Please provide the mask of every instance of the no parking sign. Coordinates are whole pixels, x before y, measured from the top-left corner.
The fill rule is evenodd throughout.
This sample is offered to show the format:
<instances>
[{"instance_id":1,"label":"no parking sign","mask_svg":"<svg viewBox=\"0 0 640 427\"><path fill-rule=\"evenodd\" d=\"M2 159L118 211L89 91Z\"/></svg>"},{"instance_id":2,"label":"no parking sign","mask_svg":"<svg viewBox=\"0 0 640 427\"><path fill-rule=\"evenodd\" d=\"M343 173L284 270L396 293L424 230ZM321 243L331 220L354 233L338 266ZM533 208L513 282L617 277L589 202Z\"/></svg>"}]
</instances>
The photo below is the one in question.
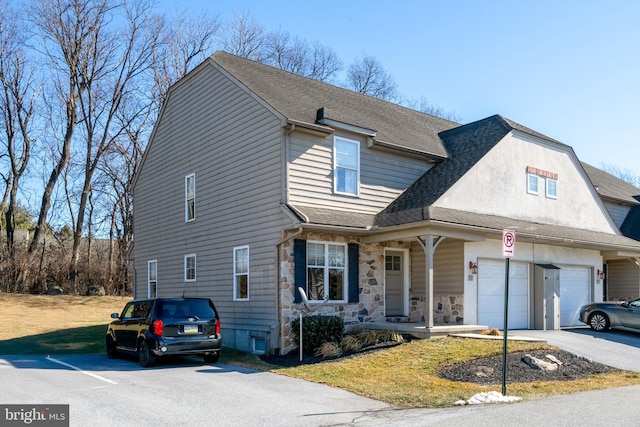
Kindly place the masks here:
<instances>
[{"instance_id":1,"label":"no parking sign","mask_svg":"<svg viewBox=\"0 0 640 427\"><path fill-rule=\"evenodd\" d=\"M503 239L502 237L503 245L503 258L513 258L515 253L516 234L515 231L504 229L503 232Z\"/></svg>"}]
</instances>

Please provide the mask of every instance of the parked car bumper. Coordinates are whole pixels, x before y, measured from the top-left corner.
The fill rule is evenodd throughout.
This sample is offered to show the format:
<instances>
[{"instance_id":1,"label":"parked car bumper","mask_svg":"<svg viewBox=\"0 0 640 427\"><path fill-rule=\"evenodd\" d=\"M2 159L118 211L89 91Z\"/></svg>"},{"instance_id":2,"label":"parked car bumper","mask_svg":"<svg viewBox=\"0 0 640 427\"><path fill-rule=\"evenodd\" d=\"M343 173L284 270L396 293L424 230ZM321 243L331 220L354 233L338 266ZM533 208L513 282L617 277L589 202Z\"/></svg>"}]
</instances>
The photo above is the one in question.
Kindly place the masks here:
<instances>
[{"instance_id":1,"label":"parked car bumper","mask_svg":"<svg viewBox=\"0 0 640 427\"><path fill-rule=\"evenodd\" d=\"M155 356L180 355L199 355L207 353L217 353L221 351L222 345L222 339L220 335L215 338L211 338L207 340L200 339L196 341L188 339L174 338L168 338L164 337L160 339L155 340L154 345L150 347Z\"/></svg>"}]
</instances>

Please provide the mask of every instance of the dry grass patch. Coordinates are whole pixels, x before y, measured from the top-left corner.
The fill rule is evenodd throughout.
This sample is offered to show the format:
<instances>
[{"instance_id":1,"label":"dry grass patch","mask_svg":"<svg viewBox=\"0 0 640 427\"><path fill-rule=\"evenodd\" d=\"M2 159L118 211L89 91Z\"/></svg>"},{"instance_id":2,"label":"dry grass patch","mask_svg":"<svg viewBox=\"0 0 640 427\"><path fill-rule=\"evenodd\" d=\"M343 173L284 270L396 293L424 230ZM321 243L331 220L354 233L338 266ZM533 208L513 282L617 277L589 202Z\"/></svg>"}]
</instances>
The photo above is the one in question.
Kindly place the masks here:
<instances>
[{"instance_id":1,"label":"dry grass patch","mask_svg":"<svg viewBox=\"0 0 640 427\"><path fill-rule=\"evenodd\" d=\"M74 328L102 324L107 325L110 321L110 314L114 312L120 312L130 297L98 296L76 296L60 295L56 296L0 293L0 309L5 327L0 328L0 340L4 340L55 331L64 328Z\"/></svg>"},{"instance_id":2,"label":"dry grass patch","mask_svg":"<svg viewBox=\"0 0 640 427\"><path fill-rule=\"evenodd\" d=\"M461 399L465 400L478 393L490 391L501 392L501 385L483 386L475 383L455 382L440 378L437 372L446 367L473 359L499 355L502 351L502 342L491 340L467 340L459 338L442 338L416 341L372 353L325 363L273 369L273 372L325 384L396 405L411 407L446 407ZM573 392L635 384L640 384L640 374L628 372L617 372L571 381L560 381L508 384L508 394L528 398L540 397ZM553 348L543 343L509 342L509 351L529 351Z\"/></svg>"},{"instance_id":3,"label":"dry grass patch","mask_svg":"<svg viewBox=\"0 0 640 427\"><path fill-rule=\"evenodd\" d=\"M130 297L101 296L37 295L0 293L0 313L2 313L3 326L0 330L0 354L16 354L89 353L103 351L106 326L110 321L110 313L120 312Z\"/></svg>"}]
</instances>

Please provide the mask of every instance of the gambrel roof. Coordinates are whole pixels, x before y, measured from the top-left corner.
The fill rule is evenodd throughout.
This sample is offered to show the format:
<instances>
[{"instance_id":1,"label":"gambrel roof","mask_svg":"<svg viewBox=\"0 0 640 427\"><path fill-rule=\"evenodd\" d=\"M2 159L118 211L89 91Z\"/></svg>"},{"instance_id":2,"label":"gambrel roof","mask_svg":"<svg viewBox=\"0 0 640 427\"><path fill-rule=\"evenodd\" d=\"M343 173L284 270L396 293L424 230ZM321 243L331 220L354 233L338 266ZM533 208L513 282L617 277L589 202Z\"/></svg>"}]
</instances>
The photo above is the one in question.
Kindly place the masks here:
<instances>
[{"instance_id":1,"label":"gambrel roof","mask_svg":"<svg viewBox=\"0 0 640 427\"><path fill-rule=\"evenodd\" d=\"M381 226L393 225L420 220L422 210L428 207L439 198L500 141L511 131L516 130L533 136L560 144L556 141L499 115L495 115L484 119L443 132L439 134L450 156L430 169L377 216L376 223Z\"/></svg>"}]
</instances>

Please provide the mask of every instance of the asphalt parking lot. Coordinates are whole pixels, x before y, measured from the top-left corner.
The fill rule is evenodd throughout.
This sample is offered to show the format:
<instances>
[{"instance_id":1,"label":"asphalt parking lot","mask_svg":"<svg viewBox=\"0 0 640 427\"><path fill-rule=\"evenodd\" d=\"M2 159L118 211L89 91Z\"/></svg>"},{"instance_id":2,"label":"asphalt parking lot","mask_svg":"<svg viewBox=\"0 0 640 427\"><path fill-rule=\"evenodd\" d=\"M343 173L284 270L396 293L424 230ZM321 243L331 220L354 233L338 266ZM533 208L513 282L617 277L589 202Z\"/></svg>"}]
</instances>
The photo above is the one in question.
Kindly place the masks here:
<instances>
[{"instance_id":1,"label":"asphalt parking lot","mask_svg":"<svg viewBox=\"0 0 640 427\"><path fill-rule=\"evenodd\" d=\"M484 425L505 426L551 425L566 426L615 424L620 426L637 425L633 417L612 417L613 413L632 413L640 399L640 386L604 390L560 396L511 404L478 405L443 409L400 408L319 384L225 364L205 365L198 358L185 358L144 370L132 359L108 360L105 355L79 355L75 356L0 356L0 404L69 404L71 426L180 426L203 425L236 426L424 426L454 424L459 427ZM626 370L640 371L640 335L616 331L597 333L583 328L558 331L510 331L509 336L525 336L541 339L579 355Z\"/></svg>"}]
</instances>

